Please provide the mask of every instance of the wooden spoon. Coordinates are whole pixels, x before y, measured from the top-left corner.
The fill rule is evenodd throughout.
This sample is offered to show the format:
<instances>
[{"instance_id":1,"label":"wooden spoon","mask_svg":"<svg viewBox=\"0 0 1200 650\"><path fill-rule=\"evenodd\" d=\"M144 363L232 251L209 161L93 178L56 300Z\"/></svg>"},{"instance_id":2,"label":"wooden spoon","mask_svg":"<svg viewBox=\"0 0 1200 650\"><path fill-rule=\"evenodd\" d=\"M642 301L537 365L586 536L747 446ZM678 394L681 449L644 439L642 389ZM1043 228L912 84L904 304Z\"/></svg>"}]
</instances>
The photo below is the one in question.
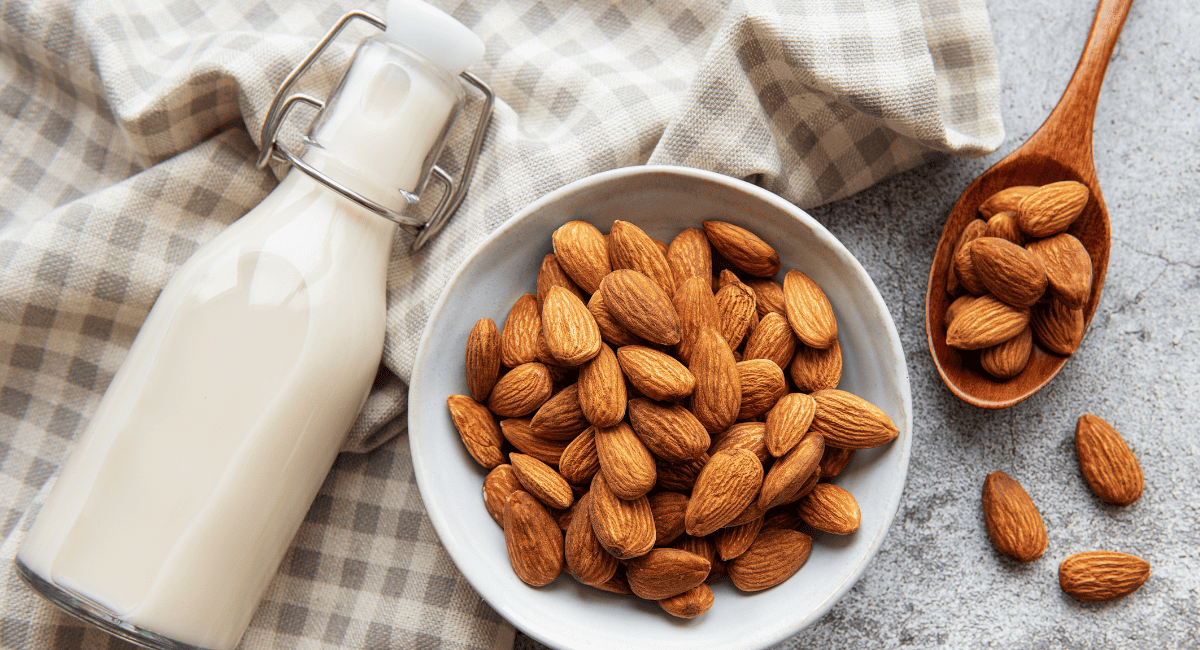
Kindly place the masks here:
<instances>
[{"instance_id":1,"label":"wooden spoon","mask_svg":"<svg viewBox=\"0 0 1200 650\"><path fill-rule=\"evenodd\" d=\"M965 352L946 346L944 316L951 299L946 290L947 274L958 237L970 221L978 217L977 206L994 193L1009 186L1040 185L1063 180L1075 180L1089 187L1091 196L1083 212L1068 230L1085 245L1093 263L1093 282L1090 296L1084 308L1085 332L1096 309L1106 274L1110 249L1110 227L1108 213L1098 184L1093 160L1092 133L1096 106L1105 71L1133 0L1100 0L1082 56L1063 96L1043 125L1021 146L971 183L952 208L936 251L929 277L926 301L927 340L934 361L945 384L961 399L978 407L993 409L1005 408L1025 400L1048 383L1070 358L1049 353L1035 346L1026 369L1016 377L1002 382L990 377L979 365L978 353Z\"/></svg>"}]
</instances>

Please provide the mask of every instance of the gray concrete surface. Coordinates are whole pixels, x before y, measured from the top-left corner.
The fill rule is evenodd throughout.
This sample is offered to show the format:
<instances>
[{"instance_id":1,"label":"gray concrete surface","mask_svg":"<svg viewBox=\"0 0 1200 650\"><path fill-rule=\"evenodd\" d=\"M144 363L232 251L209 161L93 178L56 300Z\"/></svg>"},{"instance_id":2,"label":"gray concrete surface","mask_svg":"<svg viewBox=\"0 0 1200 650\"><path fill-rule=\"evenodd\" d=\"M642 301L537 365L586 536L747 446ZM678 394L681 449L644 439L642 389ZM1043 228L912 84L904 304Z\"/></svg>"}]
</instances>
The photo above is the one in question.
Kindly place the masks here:
<instances>
[{"instance_id":1,"label":"gray concrete surface","mask_svg":"<svg viewBox=\"0 0 1200 650\"><path fill-rule=\"evenodd\" d=\"M1192 0L1136 0L1109 68L1096 117L1094 140L1097 172L1111 213L1112 249L1107 281L1096 316L1080 350L1049 387L1024 403L997 413L963 404L943 386L929 357L923 325L924 295L930 263L946 213L968 181L1028 139L1057 102L1082 49L1095 7L1089 0L989 0L1003 83L1002 106L1007 136L999 152L979 160L944 159L893 178L855 196L812 211L862 262L888 302L905 347L913 391L915 442L905 495L884 547L858 584L820 622L778 646L785 649L905 647L1106 648L1200 648L1200 371L1200 11ZM1138 455L1147 480L1144 496L1129 508L1109 507L1091 494L1081 477L1072 442L1075 420L1089 411L1116 425ZM988 539L978 499L983 477L1000 469L1020 481L1040 508L1049 533L1049 548L1044 558L1025 566L998 554ZM1134 595L1114 603L1084 604L1060 592L1057 579L1058 562L1076 551L1116 549L1144 557L1153 565L1150 580ZM518 632L517 650L539 650L541 645Z\"/></svg>"}]
</instances>

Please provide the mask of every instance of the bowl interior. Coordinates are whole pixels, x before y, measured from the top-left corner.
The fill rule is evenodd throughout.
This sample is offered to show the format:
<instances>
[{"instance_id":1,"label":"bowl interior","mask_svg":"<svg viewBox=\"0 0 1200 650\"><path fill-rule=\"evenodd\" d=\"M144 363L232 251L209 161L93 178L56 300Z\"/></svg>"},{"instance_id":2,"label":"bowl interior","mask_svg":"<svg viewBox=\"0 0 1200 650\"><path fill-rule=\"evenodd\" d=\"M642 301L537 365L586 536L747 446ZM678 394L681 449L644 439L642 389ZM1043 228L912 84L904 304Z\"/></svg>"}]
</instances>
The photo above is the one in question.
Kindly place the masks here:
<instances>
[{"instance_id":1,"label":"bowl interior","mask_svg":"<svg viewBox=\"0 0 1200 650\"><path fill-rule=\"evenodd\" d=\"M911 401L905 361L893 321L872 281L848 251L808 215L770 192L728 177L688 168L634 167L602 173L561 188L523 210L482 244L448 284L423 335L413 371L409 405L409 435L417 481L428 512L443 544L467 579L498 613L530 636L555 648L761 648L783 640L819 618L852 586L879 548L898 506L905 479L911 443ZM606 233L614 219L629 220L668 244L679 231L716 218L749 228L777 249L785 270L796 268L811 276L829 296L838 320L844 367L840 386L882 407L901 431L898 439L883 447L860 452L836 482L855 496L863 513L860 531L847 537L816 533L811 557L796 575L777 587L753 594L740 593L726 579L713 586L716 602L707 613L691 621L670 617L652 602L611 594L581 585L565 573L549 586L534 589L519 581L510 567L502 532L483 507L482 484L486 471L475 463L464 448L448 415L446 396L467 393L464 371L465 341L476 320L490 316L500 327L512 303L522 294L535 292L537 271L544 254L551 252L552 230L573 218L590 221Z\"/></svg>"}]
</instances>

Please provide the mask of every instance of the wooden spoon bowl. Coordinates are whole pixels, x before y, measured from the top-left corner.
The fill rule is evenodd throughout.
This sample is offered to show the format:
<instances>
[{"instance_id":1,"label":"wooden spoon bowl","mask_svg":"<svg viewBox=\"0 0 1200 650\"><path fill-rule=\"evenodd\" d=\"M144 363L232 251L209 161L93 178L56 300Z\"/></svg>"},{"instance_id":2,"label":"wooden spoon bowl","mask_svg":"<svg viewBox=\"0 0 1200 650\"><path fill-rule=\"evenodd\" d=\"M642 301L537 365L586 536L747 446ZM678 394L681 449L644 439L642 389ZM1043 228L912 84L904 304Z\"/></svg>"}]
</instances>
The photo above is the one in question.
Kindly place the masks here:
<instances>
[{"instance_id":1,"label":"wooden spoon bowl","mask_svg":"<svg viewBox=\"0 0 1200 650\"><path fill-rule=\"evenodd\" d=\"M1111 236L1108 212L1094 171L1092 133L1096 104L1106 68L1133 0L1101 0L1081 58L1062 98L1043 125L1021 146L971 183L953 206L936 249L928 283L926 301L927 340L935 364L945 384L956 396L978 407L993 409L1005 408L1027 399L1048 383L1070 358L1048 352L1035 345L1026 369L1010 380L996 380L980 367L978 351L960 351L945 344L945 312L953 298L947 293L947 275L957 240L968 223L979 216L978 207L985 199L1003 188L1020 185L1041 185L1064 180L1075 180L1087 186L1092 194L1081 215L1067 231L1081 241L1091 257L1094 272L1091 293L1084 309L1085 333L1095 312L1104 283L1109 257Z\"/></svg>"}]
</instances>

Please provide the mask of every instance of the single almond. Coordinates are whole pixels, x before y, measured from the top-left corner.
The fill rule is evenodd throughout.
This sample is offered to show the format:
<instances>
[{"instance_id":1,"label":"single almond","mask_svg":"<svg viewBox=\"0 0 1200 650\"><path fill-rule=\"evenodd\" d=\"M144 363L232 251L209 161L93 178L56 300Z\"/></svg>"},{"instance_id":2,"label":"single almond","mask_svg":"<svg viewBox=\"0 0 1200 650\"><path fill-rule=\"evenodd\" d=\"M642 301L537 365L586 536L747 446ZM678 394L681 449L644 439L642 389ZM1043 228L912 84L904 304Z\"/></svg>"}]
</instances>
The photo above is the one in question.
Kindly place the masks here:
<instances>
[{"instance_id":1,"label":"single almond","mask_svg":"<svg viewBox=\"0 0 1200 650\"><path fill-rule=\"evenodd\" d=\"M596 537L590 521L590 492L583 495L579 500L580 515L572 517L565 533L564 550L566 566L571 573L579 582L589 585L599 585L607 582L615 576L620 562L605 550Z\"/></svg>"},{"instance_id":2,"label":"single almond","mask_svg":"<svg viewBox=\"0 0 1200 650\"><path fill-rule=\"evenodd\" d=\"M686 512L685 528L689 535L704 536L716 531L731 521L747 507L757 496L763 480L763 467L758 458L750 451L743 449L720 451L712 456L698 476Z\"/></svg>"},{"instance_id":3,"label":"single almond","mask_svg":"<svg viewBox=\"0 0 1200 650\"><path fill-rule=\"evenodd\" d=\"M604 277L611 271L606 237L593 225L587 222L577 220L568 222L556 230L552 236L553 247L559 264L566 273L582 290L590 294L595 293Z\"/></svg>"},{"instance_id":4,"label":"single almond","mask_svg":"<svg viewBox=\"0 0 1200 650\"><path fill-rule=\"evenodd\" d=\"M676 404L661 404L645 398L636 398L628 402L629 420L633 430L649 450L657 457L669 462L680 462L700 458L708 449L712 440L702 424L688 409Z\"/></svg>"},{"instance_id":5,"label":"single almond","mask_svg":"<svg viewBox=\"0 0 1200 650\"><path fill-rule=\"evenodd\" d=\"M610 427L618 423L624 418L627 396L623 373L615 354L607 344L601 343L599 353L581 366L579 376L579 395L580 405L584 415L590 423L598 427Z\"/></svg>"},{"instance_id":6,"label":"single almond","mask_svg":"<svg viewBox=\"0 0 1200 650\"><path fill-rule=\"evenodd\" d=\"M947 285L947 291L951 296L955 296L967 289L961 283L956 270L957 258L969 242L986 234L986 222L981 219L973 219L966 225L956 241L951 257L951 263L948 268ZM974 279L973 275L968 279Z\"/></svg>"},{"instance_id":7,"label":"single almond","mask_svg":"<svg viewBox=\"0 0 1200 650\"><path fill-rule=\"evenodd\" d=\"M572 440L590 425L585 415L580 402L578 383L573 383L562 389L540 406L530 422L534 435L551 440Z\"/></svg>"},{"instance_id":8,"label":"single almond","mask_svg":"<svg viewBox=\"0 0 1200 650\"><path fill-rule=\"evenodd\" d=\"M714 595L710 587L706 584L701 584L695 587L675 596L657 601L661 608L668 613L676 617L688 619L694 618L708 611L714 603Z\"/></svg>"},{"instance_id":9,"label":"single almond","mask_svg":"<svg viewBox=\"0 0 1200 650\"><path fill-rule=\"evenodd\" d=\"M708 453L704 453L699 459L682 462L671 462L656 458L657 487L664 490L670 490L684 492L691 492L697 476L709 459Z\"/></svg>"},{"instance_id":10,"label":"single almond","mask_svg":"<svg viewBox=\"0 0 1200 650\"><path fill-rule=\"evenodd\" d=\"M815 392L819 390L836 388L840 381L843 366L840 343L836 340L830 347L824 350L810 347L802 344L797 345L792 361L788 368L789 375L799 391L807 393Z\"/></svg>"},{"instance_id":11,"label":"single almond","mask_svg":"<svg viewBox=\"0 0 1200 650\"><path fill-rule=\"evenodd\" d=\"M764 441L770 454L777 458L785 455L800 441L809 430L816 408L815 400L810 395L802 393L789 393L780 398L772 409L767 413L764 432Z\"/></svg>"},{"instance_id":12,"label":"single almond","mask_svg":"<svg viewBox=\"0 0 1200 650\"><path fill-rule=\"evenodd\" d=\"M531 418L508 418L500 421L500 426L503 438L522 453L527 454L550 465L557 465L568 443L564 441L558 441L541 438L532 433Z\"/></svg>"},{"instance_id":13,"label":"single almond","mask_svg":"<svg viewBox=\"0 0 1200 650\"><path fill-rule=\"evenodd\" d=\"M675 291L674 274L667 262L665 254L658 244L639 227L627 221L615 220L612 225L608 239L609 258L613 269L631 269L646 275L659 285L667 296L673 295Z\"/></svg>"},{"instance_id":14,"label":"single almond","mask_svg":"<svg viewBox=\"0 0 1200 650\"><path fill-rule=\"evenodd\" d=\"M710 456L725 450L745 449L753 453L762 464L770 457L765 438L766 424L761 422L750 421L737 423L714 437L708 452Z\"/></svg>"},{"instance_id":15,"label":"single almond","mask_svg":"<svg viewBox=\"0 0 1200 650\"><path fill-rule=\"evenodd\" d=\"M762 590L778 585L796 573L803 565L811 554L812 542L811 536L798 531L780 528L763 529L748 550L726 564L726 571L731 580L738 589L749 592Z\"/></svg>"},{"instance_id":16,"label":"single almond","mask_svg":"<svg viewBox=\"0 0 1200 650\"><path fill-rule=\"evenodd\" d=\"M1064 356L1072 355L1078 348L1083 337L1085 324L1082 310L1076 309L1072 310L1056 300L1037 304L1033 309L1030 325L1034 336L1041 346L1052 353Z\"/></svg>"},{"instance_id":17,"label":"single almond","mask_svg":"<svg viewBox=\"0 0 1200 650\"><path fill-rule=\"evenodd\" d=\"M504 513L504 533L506 546L512 567L519 578L532 586L543 586L553 581L561 573L564 562L563 532L546 510L534 497L523 491L518 491L510 495L506 503Z\"/></svg>"},{"instance_id":18,"label":"single almond","mask_svg":"<svg viewBox=\"0 0 1200 650\"><path fill-rule=\"evenodd\" d=\"M1038 509L1020 484L1003 472L994 471L985 478L982 494L982 506L989 535L999 552L1021 562L1030 562L1039 558L1044 554L1047 546L1047 533Z\"/></svg>"},{"instance_id":19,"label":"single almond","mask_svg":"<svg viewBox=\"0 0 1200 650\"><path fill-rule=\"evenodd\" d=\"M985 219L989 219L996 214L1004 212L1015 212L1023 199L1030 194L1037 190L1040 186L1013 186L1001 190L989 196L979 207L979 212Z\"/></svg>"},{"instance_id":20,"label":"single almond","mask_svg":"<svg viewBox=\"0 0 1200 650\"><path fill-rule=\"evenodd\" d=\"M861 522L861 512L856 500L847 490L831 483L818 483L807 496L799 501L797 512L801 520L814 529L833 534L845 535L857 531Z\"/></svg>"},{"instance_id":21,"label":"single almond","mask_svg":"<svg viewBox=\"0 0 1200 650\"><path fill-rule=\"evenodd\" d=\"M716 293L715 298L720 316L720 332L732 349L737 349L753 323L757 322L756 301L752 289L740 282L734 282L723 287Z\"/></svg>"},{"instance_id":22,"label":"single almond","mask_svg":"<svg viewBox=\"0 0 1200 650\"><path fill-rule=\"evenodd\" d=\"M817 284L808 276L797 270L789 270L785 276L783 286L788 321L799 340L808 346L820 349L828 349L837 340L837 324L830 301Z\"/></svg>"},{"instance_id":23,"label":"single almond","mask_svg":"<svg viewBox=\"0 0 1200 650\"><path fill-rule=\"evenodd\" d=\"M544 309L544 304L551 287L559 286L576 296L581 302L586 303L587 297L564 270L558 262L556 253L548 253L543 258L537 277L537 294L539 308Z\"/></svg>"},{"instance_id":24,"label":"single almond","mask_svg":"<svg viewBox=\"0 0 1200 650\"><path fill-rule=\"evenodd\" d=\"M887 414L880 408L863 398L848 392L836 389L814 392L815 412L809 429L823 435L826 444L847 449L866 449L886 444L898 436L899 431Z\"/></svg>"},{"instance_id":25,"label":"single almond","mask_svg":"<svg viewBox=\"0 0 1200 650\"><path fill-rule=\"evenodd\" d=\"M1044 185L1021 200L1017 209L1017 222L1023 232L1037 238L1049 237L1065 231L1079 216L1089 200L1090 192L1087 186L1075 181L1062 181Z\"/></svg>"},{"instance_id":26,"label":"single almond","mask_svg":"<svg viewBox=\"0 0 1200 650\"><path fill-rule=\"evenodd\" d=\"M1031 315L1029 308L1014 307L990 295L985 295L965 306L950 324L946 334L946 345L964 350L971 350L987 348L1011 339L1029 324Z\"/></svg>"},{"instance_id":27,"label":"single almond","mask_svg":"<svg viewBox=\"0 0 1200 650\"><path fill-rule=\"evenodd\" d=\"M589 311L595 320L600 331L602 340L611 346L616 347L646 343L643 339L630 331L615 318L611 313L604 298L602 290L598 289L591 296L587 304Z\"/></svg>"},{"instance_id":28,"label":"single almond","mask_svg":"<svg viewBox=\"0 0 1200 650\"><path fill-rule=\"evenodd\" d=\"M562 450L558 464L560 474L572 485L588 485L596 473L600 470L599 458L595 441L595 427L588 427Z\"/></svg>"},{"instance_id":29,"label":"single almond","mask_svg":"<svg viewBox=\"0 0 1200 650\"><path fill-rule=\"evenodd\" d=\"M1112 601L1131 594L1139 589L1150 576L1150 566L1148 562L1136 556L1113 551L1093 551L1073 554L1059 565L1059 580L1061 589L1067 594L1084 601Z\"/></svg>"},{"instance_id":30,"label":"single almond","mask_svg":"<svg viewBox=\"0 0 1200 650\"><path fill-rule=\"evenodd\" d=\"M786 305L784 292L782 284L772 279L760 278L745 278L744 283L754 290L756 298L756 309L760 319L765 318L768 313L776 313L786 318Z\"/></svg>"},{"instance_id":31,"label":"single almond","mask_svg":"<svg viewBox=\"0 0 1200 650\"><path fill-rule=\"evenodd\" d=\"M635 499L646 494L656 483L656 470L653 456L627 423L619 421L615 426L605 427L596 427L596 445L600 463L601 473L605 475L606 483L610 490L620 498L628 500Z\"/></svg>"},{"instance_id":32,"label":"single almond","mask_svg":"<svg viewBox=\"0 0 1200 650\"><path fill-rule=\"evenodd\" d=\"M655 527L653 515L647 498L643 496L630 500L621 499L608 488L603 472L598 472L593 479L590 492L591 498L590 518L596 538L607 551L618 559L625 560L643 555L653 549L655 538Z\"/></svg>"},{"instance_id":33,"label":"single almond","mask_svg":"<svg viewBox=\"0 0 1200 650\"><path fill-rule=\"evenodd\" d=\"M670 544L684 533L685 526L684 519L688 500L688 496L679 492L663 491L648 497L655 524L656 546L665 546Z\"/></svg>"},{"instance_id":34,"label":"single almond","mask_svg":"<svg viewBox=\"0 0 1200 650\"><path fill-rule=\"evenodd\" d=\"M654 280L635 270L629 269L618 269L606 276L601 284L604 295L604 302L612 316L629 331L642 338L661 345L674 345L680 341L680 321L669 296Z\"/></svg>"},{"instance_id":35,"label":"single almond","mask_svg":"<svg viewBox=\"0 0 1200 650\"><path fill-rule=\"evenodd\" d=\"M1047 277L1040 259L1021 246L999 237L982 237L972 242L971 253L975 270L988 291L1008 304L1018 307L1030 307L1046 292Z\"/></svg>"},{"instance_id":36,"label":"single almond","mask_svg":"<svg viewBox=\"0 0 1200 650\"><path fill-rule=\"evenodd\" d=\"M997 379L1006 380L1016 376L1022 372L1027 364L1032 352L1032 330L1026 326L1018 335L1007 341L982 350L980 357L980 362L985 371Z\"/></svg>"},{"instance_id":37,"label":"single almond","mask_svg":"<svg viewBox=\"0 0 1200 650\"><path fill-rule=\"evenodd\" d=\"M578 366L592 358L598 353L602 341L598 325L584 303L575 295L559 286L553 286L548 292L542 314L541 324L550 353L564 365L571 366Z\"/></svg>"},{"instance_id":38,"label":"single almond","mask_svg":"<svg viewBox=\"0 0 1200 650\"><path fill-rule=\"evenodd\" d=\"M742 392L736 362L731 351L723 338L715 328L705 327L697 338L689 365L689 370L696 380L696 387L691 397L691 410L710 434L723 431L736 421L742 400Z\"/></svg>"},{"instance_id":39,"label":"single almond","mask_svg":"<svg viewBox=\"0 0 1200 650\"><path fill-rule=\"evenodd\" d=\"M569 508L574 501L574 496L570 485L561 475L547 464L529 455L514 452L509 455L510 462L517 478L525 491L531 494L548 508L563 509Z\"/></svg>"},{"instance_id":40,"label":"single almond","mask_svg":"<svg viewBox=\"0 0 1200 650\"><path fill-rule=\"evenodd\" d=\"M700 277L711 286L713 272L712 267L712 255L711 246L705 233L701 229L690 228L682 231L673 239L668 248L667 259L668 264L674 274L676 290L692 277Z\"/></svg>"},{"instance_id":41,"label":"single almond","mask_svg":"<svg viewBox=\"0 0 1200 650\"><path fill-rule=\"evenodd\" d=\"M722 528L712 535L713 544L721 560L728 561L733 559L744 553L756 539L764 523L764 517L759 517L743 525Z\"/></svg>"},{"instance_id":42,"label":"single almond","mask_svg":"<svg viewBox=\"0 0 1200 650\"><path fill-rule=\"evenodd\" d=\"M617 359L625 376L633 386L645 396L654 400L669 402L678 401L690 395L695 387L695 378L681 362L670 355L648 347L636 345L622 346L616 350Z\"/></svg>"},{"instance_id":43,"label":"single almond","mask_svg":"<svg viewBox=\"0 0 1200 650\"><path fill-rule=\"evenodd\" d=\"M702 584L707 576L711 567L711 562L705 558L690 552L673 548L656 548L643 555L628 561L626 578L633 593L643 599L660 600L675 596Z\"/></svg>"},{"instance_id":44,"label":"single almond","mask_svg":"<svg viewBox=\"0 0 1200 650\"><path fill-rule=\"evenodd\" d=\"M1144 489L1144 478L1140 464L1125 440L1108 422L1092 414L1085 414L1078 419L1074 441L1081 470L1086 481L1093 492L1105 502L1113 505L1128 506L1139 499Z\"/></svg>"},{"instance_id":45,"label":"single almond","mask_svg":"<svg viewBox=\"0 0 1200 650\"><path fill-rule=\"evenodd\" d=\"M796 339L793 332L784 315L769 311L759 322L747 340L743 356L743 360L764 359L772 361L782 369L787 369L793 357L796 347Z\"/></svg>"},{"instance_id":46,"label":"single almond","mask_svg":"<svg viewBox=\"0 0 1200 650\"><path fill-rule=\"evenodd\" d=\"M522 417L534 413L552 396L553 382L547 366L538 362L530 362L515 367L499 379L490 394L487 405L490 410L498 416L506 418Z\"/></svg>"},{"instance_id":47,"label":"single almond","mask_svg":"<svg viewBox=\"0 0 1200 650\"><path fill-rule=\"evenodd\" d=\"M1082 243L1071 234L1061 233L1055 236L1030 242L1027 246L1028 250L1042 261L1048 280L1048 290L1054 298L1070 309L1082 309L1090 297L1092 285L1092 263L1090 255Z\"/></svg>"},{"instance_id":48,"label":"single almond","mask_svg":"<svg viewBox=\"0 0 1200 650\"><path fill-rule=\"evenodd\" d=\"M507 315L501 330L501 361L506 367L513 368L537 360L537 336L542 327L537 298L534 294L524 294L514 303Z\"/></svg>"},{"instance_id":49,"label":"single almond","mask_svg":"<svg viewBox=\"0 0 1200 650\"><path fill-rule=\"evenodd\" d=\"M491 516L503 527L504 506L509 496L515 492L524 489L516 476L511 465L505 463L497 466L490 471L485 478L483 486L483 492L485 507Z\"/></svg>"},{"instance_id":50,"label":"single almond","mask_svg":"<svg viewBox=\"0 0 1200 650\"><path fill-rule=\"evenodd\" d=\"M984 236L1001 238L1020 246L1025 246L1027 238L1017 224L1015 211L999 212L988 219L986 231Z\"/></svg>"},{"instance_id":51,"label":"single almond","mask_svg":"<svg viewBox=\"0 0 1200 650\"><path fill-rule=\"evenodd\" d=\"M832 479L839 475L848 465L853 458L855 450L851 449L843 449L826 445L824 451L819 468L820 479Z\"/></svg>"},{"instance_id":52,"label":"single almond","mask_svg":"<svg viewBox=\"0 0 1200 650\"><path fill-rule=\"evenodd\" d=\"M702 222L703 228L714 248L738 269L756 277L771 278L779 272L781 265L779 256L772 247L756 235L748 230L727 222L711 220Z\"/></svg>"},{"instance_id":53,"label":"single almond","mask_svg":"<svg viewBox=\"0 0 1200 650\"><path fill-rule=\"evenodd\" d=\"M685 363L689 363L696 340L705 327L721 328L721 315L710 282L702 278L689 278L679 288L673 298L673 306L678 316L680 324L680 340L675 349L677 356Z\"/></svg>"},{"instance_id":54,"label":"single almond","mask_svg":"<svg viewBox=\"0 0 1200 650\"><path fill-rule=\"evenodd\" d=\"M810 432L786 454L777 460L765 475L758 500L760 506L768 509L787 503L819 468L824 449L824 438L820 433Z\"/></svg>"},{"instance_id":55,"label":"single almond","mask_svg":"<svg viewBox=\"0 0 1200 650\"><path fill-rule=\"evenodd\" d=\"M501 430L492 414L486 407L469 397L462 395L452 395L447 398L447 403L453 423L470 455L482 466L491 469L501 464L505 461L501 448L503 441Z\"/></svg>"},{"instance_id":56,"label":"single almond","mask_svg":"<svg viewBox=\"0 0 1200 650\"><path fill-rule=\"evenodd\" d=\"M478 402L485 403L498 378L501 364L500 341L499 329L491 318L484 318L477 321L468 336L465 352L466 380L470 394Z\"/></svg>"},{"instance_id":57,"label":"single almond","mask_svg":"<svg viewBox=\"0 0 1200 650\"><path fill-rule=\"evenodd\" d=\"M952 265L954 276L961 287L971 294L978 296L987 293L987 289L975 267L972 250L975 239L964 243L958 250L952 258Z\"/></svg>"},{"instance_id":58,"label":"single almond","mask_svg":"<svg viewBox=\"0 0 1200 650\"><path fill-rule=\"evenodd\" d=\"M744 420L757 417L769 411L787 392L787 385L782 369L772 361L764 359L753 359L736 363L738 378L741 389L741 400L736 420Z\"/></svg>"}]
</instances>

